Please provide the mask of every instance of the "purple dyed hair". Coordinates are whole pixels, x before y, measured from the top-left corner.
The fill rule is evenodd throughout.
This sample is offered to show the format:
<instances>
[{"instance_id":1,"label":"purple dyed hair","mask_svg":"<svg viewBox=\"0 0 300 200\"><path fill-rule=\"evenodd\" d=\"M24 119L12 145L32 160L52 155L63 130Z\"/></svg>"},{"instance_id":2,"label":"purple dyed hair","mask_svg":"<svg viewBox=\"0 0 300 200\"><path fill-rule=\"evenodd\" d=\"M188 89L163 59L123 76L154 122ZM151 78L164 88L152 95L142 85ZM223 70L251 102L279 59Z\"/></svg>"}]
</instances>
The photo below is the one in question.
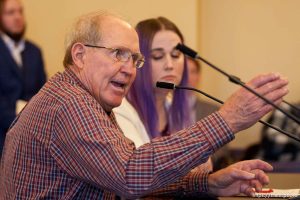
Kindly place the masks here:
<instances>
[{"instance_id":1,"label":"purple dyed hair","mask_svg":"<svg viewBox=\"0 0 300 200\"><path fill-rule=\"evenodd\" d=\"M183 43L184 39L182 34L175 24L163 17L159 17L142 21L137 24L136 29L139 36L139 41L141 53L145 56L145 62L143 67L137 70L137 75L127 96L128 101L134 106L144 124L150 138L161 136L158 130L158 114L155 105L155 96L152 84L151 61L151 46L156 33L162 30L168 30L172 31L178 35ZM182 129L191 123L190 114L188 107L187 92L183 90L175 90L173 96L173 100L169 110L168 119L168 129L171 134ZM188 82L187 64L184 58L184 69L182 79L180 85L183 86L187 86Z\"/></svg>"}]
</instances>

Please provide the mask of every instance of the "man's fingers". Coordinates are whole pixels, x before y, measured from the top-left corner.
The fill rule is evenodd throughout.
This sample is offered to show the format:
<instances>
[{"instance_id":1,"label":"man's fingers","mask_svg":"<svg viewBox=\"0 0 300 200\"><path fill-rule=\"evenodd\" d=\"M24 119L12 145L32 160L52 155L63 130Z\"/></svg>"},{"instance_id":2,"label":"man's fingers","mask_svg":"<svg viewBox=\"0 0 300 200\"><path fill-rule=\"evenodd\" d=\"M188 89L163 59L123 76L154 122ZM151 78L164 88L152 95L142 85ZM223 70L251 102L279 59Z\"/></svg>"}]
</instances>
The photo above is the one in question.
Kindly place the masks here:
<instances>
[{"instance_id":1,"label":"man's fingers","mask_svg":"<svg viewBox=\"0 0 300 200\"><path fill-rule=\"evenodd\" d=\"M246 195L250 196L254 195L254 192L257 191L261 191L264 185L268 184L269 183L269 179L268 177L262 170L256 169L257 170L252 170L251 173L253 173L255 176L256 177L250 180L244 180L240 188L240 192L245 194ZM246 178L245 176L244 178Z\"/></svg>"},{"instance_id":2,"label":"man's fingers","mask_svg":"<svg viewBox=\"0 0 300 200\"><path fill-rule=\"evenodd\" d=\"M233 170L232 175L233 179L244 180L251 180L255 178L255 174L253 173L238 169L234 169L234 172Z\"/></svg>"},{"instance_id":3,"label":"man's fingers","mask_svg":"<svg viewBox=\"0 0 300 200\"><path fill-rule=\"evenodd\" d=\"M257 180L263 185L269 184L269 178L265 173L265 172L259 169L255 169L257 170L250 171L255 174L255 180Z\"/></svg>"},{"instance_id":4,"label":"man's fingers","mask_svg":"<svg viewBox=\"0 0 300 200\"><path fill-rule=\"evenodd\" d=\"M287 93L288 95L289 90L285 87L284 87L280 89L276 89L278 90L271 92L273 93L267 93L269 94L265 95L265 99L266 98L273 102L278 100L279 99L283 98Z\"/></svg>"},{"instance_id":5,"label":"man's fingers","mask_svg":"<svg viewBox=\"0 0 300 200\"><path fill-rule=\"evenodd\" d=\"M271 82L269 82L265 84L260 87L256 88L256 91L262 95L265 95L269 93L285 87L287 86L288 82L288 80L286 79L277 79Z\"/></svg>"},{"instance_id":6,"label":"man's fingers","mask_svg":"<svg viewBox=\"0 0 300 200\"><path fill-rule=\"evenodd\" d=\"M255 190L253 188L250 184L251 183L243 183L240 188L240 192L248 196L250 196L254 197Z\"/></svg>"},{"instance_id":7,"label":"man's fingers","mask_svg":"<svg viewBox=\"0 0 300 200\"><path fill-rule=\"evenodd\" d=\"M266 98L272 102L278 101L278 100L283 98L289 91L287 87L288 81L287 79L283 79L279 78L274 80L270 82L265 82L265 84L260 86L255 89L255 91ZM259 99L256 100L260 100L262 104L268 104L264 101ZM261 79L265 80L267 79L259 78L257 79ZM263 74L262 76L264 76ZM255 78L254 80L256 80ZM268 78L267 80L269 80ZM258 98L257 96L256 98Z\"/></svg>"},{"instance_id":8,"label":"man's fingers","mask_svg":"<svg viewBox=\"0 0 300 200\"><path fill-rule=\"evenodd\" d=\"M266 74L260 75L256 77L247 83L247 85L254 89L257 88L262 87L260 86L264 85L269 82L274 81L280 78L280 75L277 73L269 73L271 74Z\"/></svg>"},{"instance_id":9,"label":"man's fingers","mask_svg":"<svg viewBox=\"0 0 300 200\"><path fill-rule=\"evenodd\" d=\"M272 171L273 169L272 165L271 165L268 163L262 160L258 159L254 159L252 160L248 160L237 163L238 165L247 166L248 169L250 170L259 169L265 171Z\"/></svg>"},{"instance_id":10,"label":"man's fingers","mask_svg":"<svg viewBox=\"0 0 300 200\"><path fill-rule=\"evenodd\" d=\"M260 182L256 180L252 180L254 181L251 181L251 187L255 189L255 191L261 191L263 187L263 184Z\"/></svg>"},{"instance_id":11,"label":"man's fingers","mask_svg":"<svg viewBox=\"0 0 300 200\"><path fill-rule=\"evenodd\" d=\"M220 109L219 112L230 128L234 133L249 127L259 120L263 116L269 112L274 108L269 105L264 101L256 96L257 95L252 94L242 87L241 89L236 92L232 95L230 97ZM286 79L281 78L279 74L272 73L270 74L262 75L258 76L246 84L250 87L254 89L255 91L271 101L272 102L276 102L278 105L282 100L283 98L288 92L287 86L288 82Z\"/></svg>"}]
</instances>

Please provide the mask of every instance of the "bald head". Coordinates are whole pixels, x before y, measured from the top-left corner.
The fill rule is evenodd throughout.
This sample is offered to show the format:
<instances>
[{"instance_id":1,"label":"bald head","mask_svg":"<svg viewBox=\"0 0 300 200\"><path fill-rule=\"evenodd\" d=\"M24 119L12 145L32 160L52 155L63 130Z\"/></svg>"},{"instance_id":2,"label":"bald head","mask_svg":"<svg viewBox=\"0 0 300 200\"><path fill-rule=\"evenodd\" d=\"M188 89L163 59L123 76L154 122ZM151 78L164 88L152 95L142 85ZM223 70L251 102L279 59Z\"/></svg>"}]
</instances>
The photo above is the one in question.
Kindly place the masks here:
<instances>
[{"instance_id":1,"label":"bald head","mask_svg":"<svg viewBox=\"0 0 300 200\"><path fill-rule=\"evenodd\" d=\"M109 34L110 30L121 25L130 29L134 30L129 23L128 23L119 16L110 13L104 12L93 12L82 16L77 19L73 25L66 38L65 43L65 55L63 63L65 67L73 64L71 53L71 49L74 44L78 42L89 44L96 44L103 40L103 33L105 32Z\"/></svg>"}]
</instances>

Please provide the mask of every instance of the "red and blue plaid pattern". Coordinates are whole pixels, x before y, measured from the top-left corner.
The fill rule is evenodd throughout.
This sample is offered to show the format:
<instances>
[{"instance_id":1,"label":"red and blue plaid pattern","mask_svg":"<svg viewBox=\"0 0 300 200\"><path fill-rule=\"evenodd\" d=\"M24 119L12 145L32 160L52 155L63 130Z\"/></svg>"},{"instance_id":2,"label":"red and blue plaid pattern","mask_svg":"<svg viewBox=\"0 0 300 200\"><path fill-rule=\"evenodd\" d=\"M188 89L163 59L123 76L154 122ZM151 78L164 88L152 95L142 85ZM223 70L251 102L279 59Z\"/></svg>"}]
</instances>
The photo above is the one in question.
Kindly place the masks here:
<instances>
[{"instance_id":1,"label":"red and blue plaid pattern","mask_svg":"<svg viewBox=\"0 0 300 200\"><path fill-rule=\"evenodd\" d=\"M182 194L192 192L207 192L207 172L188 172L193 168L206 161L211 154L223 145L233 139L233 134L219 114L215 113L192 126L170 136L155 139L139 148L135 148L134 143L125 137L117 124L113 113L106 113L99 104L90 94L71 70L67 70L63 73L59 73L53 77L29 103L15 121L7 135L0 171L0 199L108 199L115 199L116 195L128 198L134 198L155 192L163 194L181 192Z\"/></svg>"}]
</instances>

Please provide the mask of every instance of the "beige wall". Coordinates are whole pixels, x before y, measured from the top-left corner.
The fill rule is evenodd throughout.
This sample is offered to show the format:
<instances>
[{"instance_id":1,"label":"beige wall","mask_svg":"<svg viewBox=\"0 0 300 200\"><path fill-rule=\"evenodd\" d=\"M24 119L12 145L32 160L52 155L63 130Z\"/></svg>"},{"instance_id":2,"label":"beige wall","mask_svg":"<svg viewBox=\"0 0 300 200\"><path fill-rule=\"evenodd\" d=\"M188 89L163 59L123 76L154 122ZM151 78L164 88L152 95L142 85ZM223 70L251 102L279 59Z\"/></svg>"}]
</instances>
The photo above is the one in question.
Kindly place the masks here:
<instances>
[{"instance_id":1,"label":"beige wall","mask_svg":"<svg viewBox=\"0 0 300 200\"><path fill-rule=\"evenodd\" d=\"M75 17L88 12L103 9L119 13L129 20L133 24L148 17L166 16L176 23L183 32L187 40L187 44L199 51L201 55L228 72L247 80L256 74L271 71L277 71L288 77L290 81L290 94L285 98L289 101L295 101L300 99L300 75L300 28L299 24L300 16L299 8L300 1L296 0L228 0L224 1L216 0L111 0L63 0L57 1L23 0L28 24L27 36L41 46L43 50L49 77L56 72L62 70L63 44L65 33ZM230 83L222 76L207 66L203 66L203 82L201 87L209 93L223 100L237 87ZM236 140L231 145L235 147L243 147L260 139L258 133L261 126L257 125L253 128L249 129L247 134L239 134Z\"/></svg>"},{"instance_id":2,"label":"beige wall","mask_svg":"<svg viewBox=\"0 0 300 200\"><path fill-rule=\"evenodd\" d=\"M153 0L149 1L141 0L58 0L49 1L39 0L23 0L28 25L27 36L34 41L36 41L43 49L47 70L49 76L53 75L55 72L63 70L62 61L64 52L63 49L64 37L66 32L76 17L83 14L93 11L102 10L106 10L120 14L131 23L134 25L139 21L147 18L161 16L167 17L176 23L185 35L189 44L195 47L197 43L196 38L196 9L195 5L197 0L189 0L189 4L184 0Z\"/></svg>"},{"instance_id":3,"label":"beige wall","mask_svg":"<svg viewBox=\"0 0 300 200\"><path fill-rule=\"evenodd\" d=\"M199 12L199 17L201 25L199 31L201 36L199 46L200 51L202 56L206 58L211 62L230 73L238 76L244 80L248 80L256 74L268 72L272 71L281 73L290 80L290 93L285 99L292 102L300 100L300 27L299 23L300 17L300 1L296 0L228 0L224 1L216 0L202 0ZM222 76L207 66L203 66L204 70L203 79L203 88L221 99L226 99L231 92L238 87L228 82L226 78ZM248 134L239 134L237 138L231 145L238 147L244 147L246 143L252 143L258 140L259 136L258 133L262 125L257 125L246 131Z\"/></svg>"}]
</instances>

